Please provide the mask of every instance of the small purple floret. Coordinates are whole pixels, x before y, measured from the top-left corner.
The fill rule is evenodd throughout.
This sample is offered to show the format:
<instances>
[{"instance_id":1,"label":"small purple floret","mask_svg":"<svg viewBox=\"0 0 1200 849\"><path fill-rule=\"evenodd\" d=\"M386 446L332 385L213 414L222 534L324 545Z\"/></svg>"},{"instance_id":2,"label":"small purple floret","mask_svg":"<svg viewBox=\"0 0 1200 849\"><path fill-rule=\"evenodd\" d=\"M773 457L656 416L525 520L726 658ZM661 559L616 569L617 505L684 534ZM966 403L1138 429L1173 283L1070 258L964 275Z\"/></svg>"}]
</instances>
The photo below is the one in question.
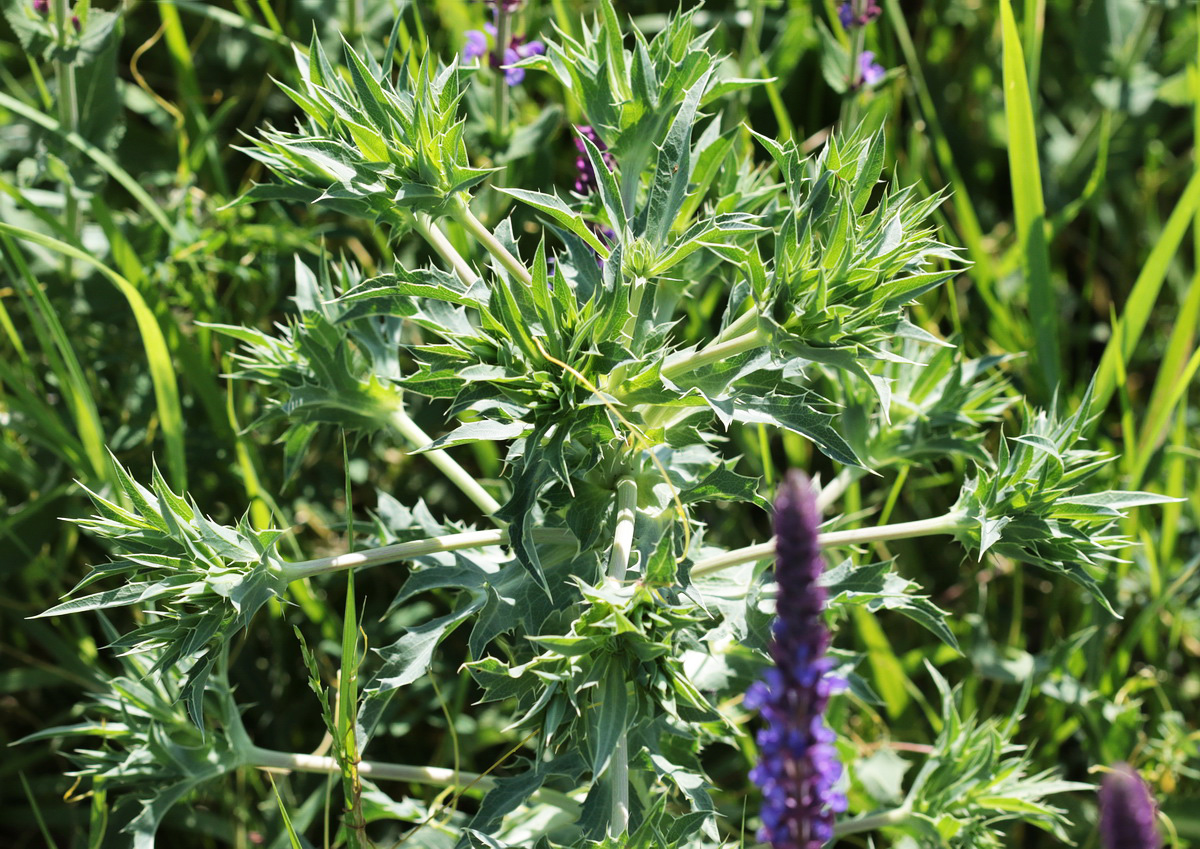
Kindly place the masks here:
<instances>
[{"instance_id":1,"label":"small purple floret","mask_svg":"<svg viewBox=\"0 0 1200 849\"><path fill-rule=\"evenodd\" d=\"M843 682L830 675L832 660L825 655L831 638L822 618L827 594L818 582L824 566L817 540L819 514L811 484L805 475L793 471L781 486L775 502L777 609L771 652L775 667L767 671L764 681L753 684L745 697L746 707L759 710L766 724L756 735L762 759L749 776L763 791L762 825L757 838L775 849L819 849L833 836L834 814L846 810L846 797L835 788L843 772L833 744L836 737L822 717L832 689Z\"/></svg>"},{"instance_id":2,"label":"small purple floret","mask_svg":"<svg viewBox=\"0 0 1200 849\"><path fill-rule=\"evenodd\" d=\"M575 128L578 136L574 141L577 151L576 163L577 175L574 186L576 192L584 195L589 194L598 188L595 171L586 153L586 148L582 139L585 137L594 144L601 153L604 164L611 172L615 166L615 161L605 145L593 127L586 125L580 125Z\"/></svg>"},{"instance_id":3,"label":"small purple floret","mask_svg":"<svg viewBox=\"0 0 1200 849\"><path fill-rule=\"evenodd\" d=\"M545 53L545 45L540 41L536 40L525 43L523 37L513 37L504 52L504 56L502 68L505 72L505 78L508 85L513 86L520 84L524 79L526 69L512 66L526 58Z\"/></svg>"},{"instance_id":4,"label":"small purple floret","mask_svg":"<svg viewBox=\"0 0 1200 849\"><path fill-rule=\"evenodd\" d=\"M839 20L843 28L848 30L855 25L856 21L851 0L847 0L838 7L838 14Z\"/></svg>"},{"instance_id":5,"label":"small purple floret","mask_svg":"<svg viewBox=\"0 0 1200 849\"><path fill-rule=\"evenodd\" d=\"M50 0L33 0L32 7L35 12L36 13L43 16L48 16L50 9Z\"/></svg>"},{"instance_id":6,"label":"small purple floret","mask_svg":"<svg viewBox=\"0 0 1200 849\"><path fill-rule=\"evenodd\" d=\"M886 72L885 68L879 64L875 62L875 53L872 51L864 51L858 55L858 65L862 84L869 86L873 86L882 80Z\"/></svg>"},{"instance_id":7,"label":"small purple floret","mask_svg":"<svg viewBox=\"0 0 1200 849\"><path fill-rule=\"evenodd\" d=\"M1118 763L1102 782L1099 794L1100 818L1100 833L1104 849L1159 849L1162 842L1156 826L1157 808L1146 784L1134 769L1126 763Z\"/></svg>"},{"instance_id":8,"label":"small purple floret","mask_svg":"<svg viewBox=\"0 0 1200 849\"><path fill-rule=\"evenodd\" d=\"M465 59L472 59L484 56L488 50L488 37L483 31L477 30L470 30L465 33L466 43L462 54Z\"/></svg>"}]
</instances>

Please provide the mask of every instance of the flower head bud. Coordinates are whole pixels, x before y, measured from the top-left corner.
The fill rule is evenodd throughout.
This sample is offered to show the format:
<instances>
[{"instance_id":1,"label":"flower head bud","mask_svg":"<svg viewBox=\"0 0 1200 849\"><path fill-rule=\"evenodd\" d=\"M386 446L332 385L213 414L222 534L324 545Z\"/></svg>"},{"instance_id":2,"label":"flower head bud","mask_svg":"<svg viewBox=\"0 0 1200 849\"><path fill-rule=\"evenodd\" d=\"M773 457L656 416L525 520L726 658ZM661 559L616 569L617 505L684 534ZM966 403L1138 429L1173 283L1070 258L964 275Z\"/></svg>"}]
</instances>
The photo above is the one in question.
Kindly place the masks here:
<instances>
[{"instance_id":1,"label":"flower head bud","mask_svg":"<svg viewBox=\"0 0 1200 849\"><path fill-rule=\"evenodd\" d=\"M776 666L768 671L765 681L753 684L745 699L746 707L759 709L767 725L756 735L762 759L751 773L751 779L763 789L762 825L758 837L776 849L819 849L833 836L834 813L846 810L846 798L835 787L843 772L832 743L837 739L822 717L831 691L840 682L829 675L832 663L825 655L830 639L822 617L827 594L818 582L824 566L817 539L819 514L811 484L805 475L793 471L781 487L775 502L777 609L771 652Z\"/></svg>"},{"instance_id":2,"label":"flower head bud","mask_svg":"<svg viewBox=\"0 0 1200 849\"><path fill-rule=\"evenodd\" d=\"M44 16L48 16L50 9L50 0L33 0L32 7L35 13Z\"/></svg>"},{"instance_id":3,"label":"flower head bud","mask_svg":"<svg viewBox=\"0 0 1200 849\"><path fill-rule=\"evenodd\" d=\"M1104 849L1159 849L1161 842L1156 825L1157 807L1145 783L1134 769L1126 763L1118 763L1104 779L1099 792L1100 818L1100 832Z\"/></svg>"}]
</instances>

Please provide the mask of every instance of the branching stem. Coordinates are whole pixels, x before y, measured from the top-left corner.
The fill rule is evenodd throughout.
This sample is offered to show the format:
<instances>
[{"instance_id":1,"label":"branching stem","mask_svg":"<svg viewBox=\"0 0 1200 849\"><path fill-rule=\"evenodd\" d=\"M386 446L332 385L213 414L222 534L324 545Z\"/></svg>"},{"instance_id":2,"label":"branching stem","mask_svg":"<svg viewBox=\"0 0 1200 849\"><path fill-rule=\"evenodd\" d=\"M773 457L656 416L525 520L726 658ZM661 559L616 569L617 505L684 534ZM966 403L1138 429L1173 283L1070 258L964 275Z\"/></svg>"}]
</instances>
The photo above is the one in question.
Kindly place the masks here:
<instances>
[{"instance_id":1,"label":"branching stem","mask_svg":"<svg viewBox=\"0 0 1200 849\"><path fill-rule=\"evenodd\" d=\"M900 825L912 816L912 812L906 805L901 807L876 814L851 820L839 822L834 826L834 836L839 837L876 830L886 827Z\"/></svg>"},{"instance_id":2,"label":"branching stem","mask_svg":"<svg viewBox=\"0 0 1200 849\"><path fill-rule=\"evenodd\" d=\"M531 274L518 258L513 255L474 214L465 201L461 201L455 208L452 215L506 270L527 285L532 283Z\"/></svg>"},{"instance_id":3,"label":"branching stem","mask_svg":"<svg viewBox=\"0 0 1200 849\"><path fill-rule=\"evenodd\" d=\"M283 570L284 577L289 582L324 573L393 563L431 554L462 549L508 544L508 532L504 528L478 531L471 531L417 540L371 549L365 549L351 553L287 564ZM570 543L576 538L569 530L560 528L536 528L531 530L534 541Z\"/></svg>"},{"instance_id":4,"label":"branching stem","mask_svg":"<svg viewBox=\"0 0 1200 849\"><path fill-rule=\"evenodd\" d=\"M495 76L494 102L495 122L498 140L502 140L507 136L508 126L508 91L507 76L503 67L499 67ZM496 13L496 41L495 52L499 65L503 66L510 37L511 15L504 3L497 3L495 7Z\"/></svg>"},{"instance_id":5,"label":"branching stem","mask_svg":"<svg viewBox=\"0 0 1200 849\"><path fill-rule=\"evenodd\" d=\"M767 335L760 329L755 329L741 335L733 337L690 354L673 360L669 358L662 370L662 374L669 379L674 379L682 375L762 346L767 342Z\"/></svg>"},{"instance_id":6,"label":"branching stem","mask_svg":"<svg viewBox=\"0 0 1200 849\"><path fill-rule=\"evenodd\" d=\"M460 465L444 450L436 449L423 453L440 471L495 523L503 524L492 515L502 506ZM393 429L414 447L421 447L434 441L401 408L392 413L390 422Z\"/></svg>"},{"instance_id":7,"label":"branching stem","mask_svg":"<svg viewBox=\"0 0 1200 849\"><path fill-rule=\"evenodd\" d=\"M469 286L476 284L479 280L479 276L463 257L431 218L427 214L418 213L413 216L414 228L438 254L449 263L461 280Z\"/></svg>"},{"instance_id":8,"label":"branching stem","mask_svg":"<svg viewBox=\"0 0 1200 849\"><path fill-rule=\"evenodd\" d=\"M953 533L963 527L965 514L952 512L936 518L864 528L824 533L818 537L819 544L824 548L862 544L883 541ZM691 576L696 577L711 574L726 568L767 558L774 554L775 542L773 538L768 542L734 550L698 561L691 570Z\"/></svg>"},{"instance_id":9,"label":"branching stem","mask_svg":"<svg viewBox=\"0 0 1200 849\"><path fill-rule=\"evenodd\" d=\"M473 788L487 792L495 787L495 779L488 775L445 768L416 766L366 761L360 761L357 766L360 775L371 780L388 780L444 787ZM263 769L338 775L342 771L335 758L308 754L283 752L251 746L245 756L247 765ZM579 803L566 794L543 788L533 795L532 800L552 805L577 817L581 807Z\"/></svg>"},{"instance_id":10,"label":"branching stem","mask_svg":"<svg viewBox=\"0 0 1200 849\"><path fill-rule=\"evenodd\" d=\"M636 481L631 477L622 477L618 482L616 490L616 525L607 574L610 580L621 582L625 580L631 556L636 519L637 491ZM609 834L615 840L627 833L629 821L629 788L627 735L622 732L609 764L609 779L612 786ZM608 674L624 675L624 669L613 665Z\"/></svg>"}]
</instances>

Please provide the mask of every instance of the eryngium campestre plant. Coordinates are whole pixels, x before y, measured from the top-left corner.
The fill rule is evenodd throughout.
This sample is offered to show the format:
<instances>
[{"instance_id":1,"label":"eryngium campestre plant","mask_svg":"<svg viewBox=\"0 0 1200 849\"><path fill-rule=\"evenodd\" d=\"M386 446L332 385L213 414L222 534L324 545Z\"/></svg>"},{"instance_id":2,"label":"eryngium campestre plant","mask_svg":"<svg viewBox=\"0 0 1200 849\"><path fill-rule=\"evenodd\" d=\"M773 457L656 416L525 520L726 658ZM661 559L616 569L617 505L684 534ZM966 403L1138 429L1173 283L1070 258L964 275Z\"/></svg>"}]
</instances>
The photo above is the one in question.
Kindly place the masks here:
<instances>
[{"instance_id":1,"label":"eryngium campestre plant","mask_svg":"<svg viewBox=\"0 0 1200 849\"><path fill-rule=\"evenodd\" d=\"M826 724L823 715L833 682L829 674L833 664L826 654L831 639L823 619L827 591L819 583L824 564L818 543L819 516L812 485L805 475L793 471L781 486L775 504L777 601L771 654L776 666L767 672L766 682L756 682L747 694L746 707L759 708L767 724L757 735L761 760L750 776L763 790L762 824L758 837L778 849L818 849L833 836L834 813L846 810L846 797L834 787L843 772L832 744L836 736Z\"/></svg>"},{"instance_id":2,"label":"eryngium campestre plant","mask_svg":"<svg viewBox=\"0 0 1200 849\"><path fill-rule=\"evenodd\" d=\"M1165 499L1144 493L1090 493L1082 487L1104 459L1078 446L1092 412L1087 398L1066 421L1037 413L994 454L982 430L1010 406L998 359L963 360L908 306L956 276L963 264L930 223L941 197L884 182L886 135L872 128L834 133L821 153L746 129L725 96L758 83L729 76L735 64L713 55L692 11L668 19L653 38L625 33L611 1L601 0L598 16L572 33L545 34L546 54L521 60L529 84L511 91L494 76L425 54L399 59L398 36L328 55L316 38L285 90L305 116L293 130L262 131L252 151L275 177L247 198L313 204L349 218L338 229L384 227L369 273L297 262L296 316L280 328L219 327L243 345L235 376L261 383L269 399L262 424L284 424L284 475L304 470L314 432L348 432L385 451L404 450L450 484L428 488L429 505L376 496L378 526L345 535L350 553L286 562L276 550L277 531L211 522L190 497L121 477L117 492L97 491L96 517L80 525L114 549L78 589L106 580L118 585L54 608L54 614L138 604L141 614L110 642L142 665L122 677L158 677L170 717L129 727L92 772L114 792L135 792L158 815L174 804L175 770L123 789L106 767L124 751L156 761L161 737L204 744L186 778L220 779L199 762L217 751L222 763L342 774L347 847L366 846L362 777L386 777L368 751L392 730L393 697L421 680L465 667L494 707L472 713L508 754L494 765L475 752L464 768L504 767L483 780L445 762L388 768L408 811L413 778L487 792L472 811L404 834L409 846L714 848L745 843L737 819L721 815L705 762L709 743L737 741L740 699L763 667L780 658L810 721L762 744L769 757L805 757L811 786L795 798L818 814L809 830L784 831L800 813L769 788L766 825L790 846L819 844L832 824L836 767L819 717L828 689L817 545L848 549L821 582L832 606L898 611L960 651L944 614L888 561L866 564L848 546L935 534L953 535L970 550L1040 565L1104 598L1099 578L1125 542L1113 531L1124 510ZM1044 797L1084 789L1033 769L1014 743L1018 722L961 714L960 697L937 676L941 730L902 800L858 794L836 833L900 830L921 846L1000 849L1014 820L1062 833L1063 816ZM279 708L236 701L229 667L252 659L227 650L230 638L293 583L385 563L404 569L404 584L382 622L365 615L348 577L336 699L302 646L334 758L265 750L229 732L235 715ZM917 457L952 475L956 453L978 468L950 513L871 527L849 508L820 539L806 483L788 482L780 525L777 656L769 656L763 569L773 542L730 551L704 521L718 501L764 506L762 482L735 456L744 425L790 432L825 456L813 463L835 473L820 498L833 505L859 476L915 470ZM522 178L534 111L559 92L572 119L596 130L579 138L595 191L572 194L568 141L535 149L563 151L563 184ZM473 442L504 461L486 478L454 459ZM839 674L868 702L870 689L850 671L863 656L840 651ZM763 707L788 683L779 671L757 695ZM105 700L96 710L105 721L130 703ZM157 820L143 820L140 849L151 845ZM371 631L372 654L362 653L358 622ZM477 79L492 83L491 119ZM430 593L445 610L422 618ZM392 799L379 816L404 822ZM844 763L861 780L849 740Z\"/></svg>"},{"instance_id":3,"label":"eryngium campestre plant","mask_svg":"<svg viewBox=\"0 0 1200 849\"><path fill-rule=\"evenodd\" d=\"M1127 763L1118 763L1103 780L1099 792L1100 814L1100 832L1104 849L1158 849L1162 844L1156 825L1157 808L1146 784L1134 769Z\"/></svg>"}]
</instances>

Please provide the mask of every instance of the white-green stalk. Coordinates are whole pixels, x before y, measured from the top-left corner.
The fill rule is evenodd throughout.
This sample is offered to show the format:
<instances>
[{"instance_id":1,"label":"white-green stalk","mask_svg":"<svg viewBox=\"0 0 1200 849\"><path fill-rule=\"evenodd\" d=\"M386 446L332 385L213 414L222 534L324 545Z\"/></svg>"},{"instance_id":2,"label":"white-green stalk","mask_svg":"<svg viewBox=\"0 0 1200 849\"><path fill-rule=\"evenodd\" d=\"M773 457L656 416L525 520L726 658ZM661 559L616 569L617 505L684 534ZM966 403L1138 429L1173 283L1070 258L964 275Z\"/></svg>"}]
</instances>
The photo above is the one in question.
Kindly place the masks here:
<instances>
[{"instance_id":1,"label":"white-green stalk","mask_svg":"<svg viewBox=\"0 0 1200 849\"><path fill-rule=\"evenodd\" d=\"M423 453L438 469L496 524L504 523L492 515L502 507L475 479L444 450L436 449ZM430 444L434 440L420 428L401 407L391 413L390 422L391 427L413 446L418 447Z\"/></svg>"},{"instance_id":2,"label":"white-green stalk","mask_svg":"<svg viewBox=\"0 0 1200 849\"><path fill-rule=\"evenodd\" d=\"M449 263L461 280L469 286L475 285L479 280L479 276L466 261L432 219L425 213L416 213L413 217L414 226L417 231L434 250Z\"/></svg>"},{"instance_id":3,"label":"white-green stalk","mask_svg":"<svg viewBox=\"0 0 1200 849\"><path fill-rule=\"evenodd\" d=\"M445 768L416 766L364 761L360 761L357 766L360 776L374 780L390 780L443 787L467 785L486 791L495 787L495 780L488 776ZM281 752L253 746L245 756L249 765L259 768L328 774L341 774L341 769L336 758L309 754Z\"/></svg>"},{"instance_id":4,"label":"white-green stalk","mask_svg":"<svg viewBox=\"0 0 1200 849\"><path fill-rule=\"evenodd\" d=\"M749 330L756 325L759 318L759 311L757 306L753 305L744 313L728 325L714 340L714 344L722 343Z\"/></svg>"},{"instance_id":5,"label":"white-green stalk","mask_svg":"<svg viewBox=\"0 0 1200 849\"><path fill-rule=\"evenodd\" d=\"M502 140L507 135L508 115L508 88L506 74L503 67L498 67L494 82L494 118L498 138ZM503 65L507 47L510 39L511 15L504 2L496 2L494 6L496 13L496 40L495 53L499 60L498 64Z\"/></svg>"},{"instance_id":6,"label":"white-green stalk","mask_svg":"<svg viewBox=\"0 0 1200 849\"><path fill-rule=\"evenodd\" d=\"M607 573L609 580L624 582L631 556L636 518L637 496L637 482L631 477L621 477L616 488L616 528ZM627 734L622 732L609 764L609 779L612 789L609 835L616 840L627 832L629 821L629 791ZM624 676L624 669L613 665L608 674Z\"/></svg>"},{"instance_id":7,"label":"white-green stalk","mask_svg":"<svg viewBox=\"0 0 1200 849\"><path fill-rule=\"evenodd\" d=\"M527 285L533 283L529 270L499 242L488 228L474 214L465 200L460 200L451 213L452 217L462 225L508 272Z\"/></svg>"},{"instance_id":8,"label":"white-green stalk","mask_svg":"<svg viewBox=\"0 0 1200 849\"><path fill-rule=\"evenodd\" d=\"M496 787L496 780L489 775L446 768L417 766L367 761L360 761L357 766L359 775L374 781L387 780L441 787L471 788L486 792ZM247 765L256 768L333 775L341 775L341 767L333 757L275 751L250 745L244 756ZM580 803L565 793L543 788L533 795L532 800L551 805L577 817L581 809Z\"/></svg>"},{"instance_id":9,"label":"white-green stalk","mask_svg":"<svg viewBox=\"0 0 1200 849\"><path fill-rule=\"evenodd\" d=\"M325 573L388 564L441 552L505 544L509 542L508 532L503 528L450 534L338 555L286 564L283 568L283 577L289 582ZM572 543L576 537L566 528L536 528L531 531L534 541L556 543Z\"/></svg>"},{"instance_id":10,"label":"white-green stalk","mask_svg":"<svg viewBox=\"0 0 1200 849\"><path fill-rule=\"evenodd\" d=\"M682 356L669 357L662 370L663 376L673 380L683 375L765 345L769 336L761 329L757 328L752 330Z\"/></svg>"},{"instance_id":11,"label":"white-green stalk","mask_svg":"<svg viewBox=\"0 0 1200 849\"><path fill-rule=\"evenodd\" d=\"M902 539L955 533L964 526L965 515L957 512L951 512L942 516L929 519L871 527L823 533L818 536L818 544L824 548L847 546ZM775 539L767 542L734 550L703 559L695 563L691 571L692 577L700 577L737 565L758 561L773 556L775 549Z\"/></svg>"},{"instance_id":12,"label":"white-green stalk","mask_svg":"<svg viewBox=\"0 0 1200 849\"><path fill-rule=\"evenodd\" d=\"M907 821L912 815L911 809L906 805L894 809L852 820L838 822L834 827L834 837L843 837L848 835L874 831L882 828L900 825Z\"/></svg>"}]
</instances>

